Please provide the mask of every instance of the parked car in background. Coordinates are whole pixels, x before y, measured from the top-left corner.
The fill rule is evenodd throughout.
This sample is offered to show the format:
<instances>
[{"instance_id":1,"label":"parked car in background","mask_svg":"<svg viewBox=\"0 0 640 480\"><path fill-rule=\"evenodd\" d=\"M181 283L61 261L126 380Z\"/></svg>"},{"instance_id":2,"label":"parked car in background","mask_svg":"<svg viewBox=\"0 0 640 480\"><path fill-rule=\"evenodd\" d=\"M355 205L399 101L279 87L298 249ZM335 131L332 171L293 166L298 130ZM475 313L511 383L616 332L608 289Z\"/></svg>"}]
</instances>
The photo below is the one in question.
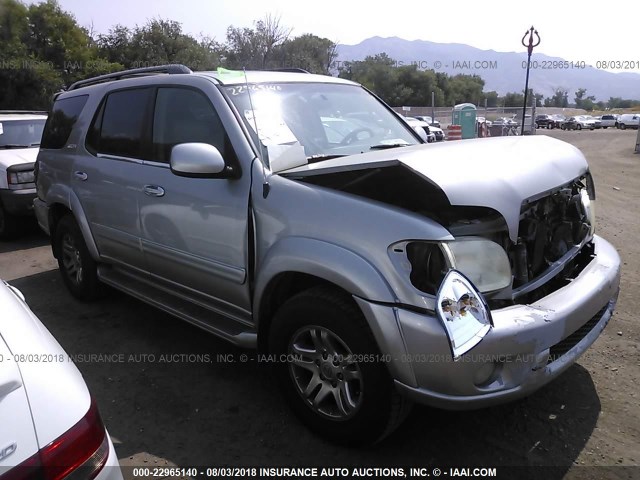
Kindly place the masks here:
<instances>
[{"instance_id":1,"label":"parked car in background","mask_svg":"<svg viewBox=\"0 0 640 480\"><path fill-rule=\"evenodd\" d=\"M632 128L637 129L639 125L640 119L640 114L621 114L617 120L618 124L618 128L623 130L627 128Z\"/></svg>"},{"instance_id":2,"label":"parked car in background","mask_svg":"<svg viewBox=\"0 0 640 480\"><path fill-rule=\"evenodd\" d=\"M0 383L0 479L70 479L123 480L112 442L103 424L95 401L91 396L81 374L67 354L28 307L22 294L15 288L0 280Z\"/></svg>"},{"instance_id":3,"label":"parked car in background","mask_svg":"<svg viewBox=\"0 0 640 480\"><path fill-rule=\"evenodd\" d=\"M561 128L565 130L578 130L587 129L592 130L596 129L594 120L590 120L582 116L573 116L569 118L562 124Z\"/></svg>"},{"instance_id":4,"label":"parked car in background","mask_svg":"<svg viewBox=\"0 0 640 480\"><path fill-rule=\"evenodd\" d=\"M426 122L418 119L414 117L402 117L427 143L432 143L437 140L435 134L431 130L431 126Z\"/></svg>"},{"instance_id":5,"label":"parked car in background","mask_svg":"<svg viewBox=\"0 0 640 480\"><path fill-rule=\"evenodd\" d=\"M596 117L588 115L584 115L583 118L588 121L593 122L594 128L596 129L600 129L602 125L602 123L600 119Z\"/></svg>"},{"instance_id":6,"label":"parked car in background","mask_svg":"<svg viewBox=\"0 0 640 480\"><path fill-rule=\"evenodd\" d=\"M551 114L551 119L553 122L553 128L562 128L562 125L566 122L567 118L567 117L561 114L553 114L552 116Z\"/></svg>"},{"instance_id":7,"label":"parked car in background","mask_svg":"<svg viewBox=\"0 0 640 480\"><path fill-rule=\"evenodd\" d=\"M438 127L436 128L441 128L441 125L439 121L435 120L430 116L415 116L416 119L421 120L427 123L431 126Z\"/></svg>"},{"instance_id":8,"label":"parked car in background","mask_svg":"<svg viewBox=\"0 0 640 480\"><path fill-rule=\"evenodd\" d=\"M606 115L602 115L600 119L602 128L605 129L609 127L617 127L618 123L617 124L618 115L614 114L604 114Z\"/></svg>"},{"instance_id":9,"label":"parked car in background","mask_svg":"<svg viewBox=\"0 0 640 480\"><path fill-rule=\"evenodd\" d=\"M500 117L498 118L492 122L494 126L495 125L514 125L512 126L518 125L518 122L512 118Z\"/></svg>"},{"instance_id":10,"label":"parked car in background","mask_svg":"<svg viewBox=\"0 0 640 480\"><path fill-rule=\"evenodd\" d=\"M51 140L46 131L38 158L36 213L43 230L49 234L65 285L77 298L94 299L106 283L244 348L255 348L271 357L268 364L288 404L307 426L335 443L357 444L377 442L403 421L413 401L447 409L474 409L513 400L532 393L567 370L598 337L611 318L619 289L620 259L614 247L595 233L595 189L586 159L574 146L550 137L472 139L429 146L393 110L359 84L340 78L292 72L193 72L182 65L119 72L76 83L56 98L47 128L59 133ZM339 142L326 139L326 118L358 119L359 124Z\"/></svg>"},{"instance_id":11,"label":"parked car in background","mask_svg":"<svg viewBox=\"0 0 640 480\"><path fill-rule=\"evenodd\" d=\"M556 124L555 121L551 115L541 114L543 115L537 115L535 118L535 122L536 128L544 128L551 129L555 128Z\"/></svg>"},{"instance_id":12,"label":"parked car in background","mask_svg":"<svg viewBox=\"0 0 640 480\"><path fill-rule=\"evenodd\" d=\"M0 239L11 238L17 234L25 221L30 221L27 217L33 218L33 201L36 195L34 173L34 166L47 116L46 112L18 111L0 111Z\"/></svg>"},{"instance_id":13,"label":"parked car in background","mask_svg":"<svg viewBox=\"0 0 640 480\"><path fill-rule=\"evenodd\" d=\"M434 135L436 143L437 142L444 141L446 137L444 132L441 128L431 125L429 127L430 132Z\"/></svg>"}]
</instances>

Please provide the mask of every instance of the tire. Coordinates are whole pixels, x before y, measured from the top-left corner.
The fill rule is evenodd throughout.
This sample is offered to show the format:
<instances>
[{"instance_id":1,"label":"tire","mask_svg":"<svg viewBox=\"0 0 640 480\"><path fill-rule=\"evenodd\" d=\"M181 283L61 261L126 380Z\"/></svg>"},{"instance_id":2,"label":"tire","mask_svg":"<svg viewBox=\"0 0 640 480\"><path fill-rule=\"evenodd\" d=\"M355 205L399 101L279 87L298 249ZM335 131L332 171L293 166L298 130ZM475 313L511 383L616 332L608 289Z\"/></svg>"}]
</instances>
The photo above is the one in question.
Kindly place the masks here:
<instances>
[{"instance_id":1,"label":"tire","mask_svg":"<svg viewBox=\"0 0 640 480\"><path fill-rule=\"evenodd\" d=\"M18 219L14 216L6 211L0 202L0 240L8 240L14 238L17 234L19 230Z\"/></svg>"},{"instance_id":2,"label":"tire","mask_svg":"<svg viewBox=\"0 0 640 480\"><path fill-rule=\"evenodd\" d=\"M601 128L606 129L609 127L605 126Z\"/></svg>"},{"instance_id":3,"label":"tire","mask_svg":"<svg viewBox=\"0 0 640 480\"><path fill-rule=\"evenodd\" d=\"M576 127L577 130L582 130L582 126L581 124L577 124Z\"/></svg>"},{"instance_id":4,"label":"tire","mask_svg":"<svg viewBox=\"0 0 640 480\"><path fill-rule=\"evenodd\" d=\"M626 124L622 123L621 124L620 122L619 127L621 130L625 130L626 128Z\"/></svg>"},{"instance_id":5,"label":"tire","mask_svg":"<svg viewBox=\"0 0 640 480\"><path fill-rule=\"evenodd\" d=\"M83 301L94 300L102 296L103 289L97 275L97 264L88 251L84 238L76 221L72 215L68 214L61 219L56 226L54 242L60 273L65 284L74 297Z\"/></svg>"},{"instance_id":6,"label":"tire","mask_svg":"<svg viewBox=\"0 0 640 480\"><path fill-rule=\"evenodd\" d=\"M354 446L376 443L394 430L410 411L411 403L397 393L384 361L358 361L350 357L367 355L378 360L380 352L362 314L351 298L345 293L325 287L316 287L298 294L287 301L276 313L269 334L269 352L276 360L287 354L286 361L273 361L273 372L286 400L294 412L311 430L333 442ZM290 360L295 356L299 361Z\"/></svg>"}]
</instances>

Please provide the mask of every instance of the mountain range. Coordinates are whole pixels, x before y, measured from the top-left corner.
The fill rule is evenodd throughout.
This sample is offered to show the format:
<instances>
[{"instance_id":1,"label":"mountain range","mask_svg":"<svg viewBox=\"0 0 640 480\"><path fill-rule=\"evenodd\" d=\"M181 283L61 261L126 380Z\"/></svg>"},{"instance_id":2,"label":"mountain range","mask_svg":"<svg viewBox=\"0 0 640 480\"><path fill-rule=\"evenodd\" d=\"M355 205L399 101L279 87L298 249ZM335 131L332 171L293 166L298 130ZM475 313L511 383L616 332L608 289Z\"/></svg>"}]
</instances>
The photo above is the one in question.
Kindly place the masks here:
<instances>
[{"instance_id":1,"label":"mountain range","mask_svg":"<svg viewBox=\"0 0 640 480\"><path fill-rule=\"evenodd\" d=\"M422 70L431 69L451 75L462 74L475 74L481 76L485 82L484 91L495 91L502 95L511 92L520 92L524 90L527 56L527 52L499 52L491 50L483 50L463 44L439 43L421 40L410 41L395 37L371 37L355 45L338 44L338 66L347 61L364 60L366 56L385 53L396 62L397 66L415 64ZM565 59L545 55L534 50L531 60L529 87L547 97L552 96L558 88L568 90L570 102L578 88L587 89L586 96L595 96L597 100L607 101L611 96L626 99L640 99L640 74L631 72L614 73L598 69L585 64L578 59Z\"/></svg>"}]
</instances>

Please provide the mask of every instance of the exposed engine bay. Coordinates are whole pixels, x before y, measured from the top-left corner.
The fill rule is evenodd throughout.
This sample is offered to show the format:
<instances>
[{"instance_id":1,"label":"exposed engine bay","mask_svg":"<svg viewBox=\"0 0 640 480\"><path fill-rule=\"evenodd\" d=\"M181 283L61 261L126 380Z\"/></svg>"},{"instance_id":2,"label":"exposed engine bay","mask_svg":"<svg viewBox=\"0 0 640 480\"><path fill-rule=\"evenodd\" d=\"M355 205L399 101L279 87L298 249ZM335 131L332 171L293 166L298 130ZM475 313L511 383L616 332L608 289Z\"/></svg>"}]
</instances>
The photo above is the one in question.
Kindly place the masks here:
<instances>
[{"instance_id":1,"label":"exposed engine bay","mask_svg":"<svg viewBox=\"0 0 640 480\"><path fill-rule=\"evenodd\" d=\"M486 238L502 246L509 258L513 279L511 287L501 292L487 293L488 300L511 303L531 302L567 282L573 275L577 275L592 258L593 250L590 245L582 245L591 232L589 217L589 197L594 198L588 174L537 198L525 200L521 206L517 239L515 243L511 240L505 219L500 213L488 207L453 206L439 187L417 176L407 167L396 165L357 171L338 172L300 178L298 180L338 190L395 206L423 215L441 224L456 238L473 236ZM435 294L438 286L449 268L442 254L425 243L407 244L407 254L413 267L411 280L415 287L426 293ZM546 278L552 268L562 267L552 276ZM558 265L558 261L564 257L564 265ZM539 277L546 277L544 282L539 281Z\"/></svg>"},{"instance_id":2,"label":"exposed engine bay","mask_svg":"<svg viewBox=\"0 0 640 480\"><path fill-rule=\"evenodd\" d=\"M523 205L519 230L518 244L513 247L514 287L527 283L540 275L552 264L561 258L575 246L579 246L589 233L591 227L581 198L587 186L582 182L577 180L571 184L550 195Z\"/></svg>"}]
</instances>

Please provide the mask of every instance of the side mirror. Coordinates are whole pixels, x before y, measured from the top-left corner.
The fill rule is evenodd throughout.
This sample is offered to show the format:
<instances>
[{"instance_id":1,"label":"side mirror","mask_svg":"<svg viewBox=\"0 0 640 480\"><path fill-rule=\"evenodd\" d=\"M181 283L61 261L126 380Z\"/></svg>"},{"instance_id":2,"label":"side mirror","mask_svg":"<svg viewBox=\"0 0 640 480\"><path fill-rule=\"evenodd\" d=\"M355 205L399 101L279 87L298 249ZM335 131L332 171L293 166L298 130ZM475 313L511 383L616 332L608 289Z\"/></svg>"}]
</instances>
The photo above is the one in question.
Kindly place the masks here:
<instances>
[{"instance_id":1,"label":"side mirror","mask_svg":"<svg viewBox=\"0 0 640 480\"><path fill-rule=\"evenodd\" d=\"M231 170L226 164L222 156L216 147L205 143L182 143L174 146L171 151L170 160L170 167L172 172L178 176L202 178L222 178L228 176Z\"/></svg>"}]
</instances>

